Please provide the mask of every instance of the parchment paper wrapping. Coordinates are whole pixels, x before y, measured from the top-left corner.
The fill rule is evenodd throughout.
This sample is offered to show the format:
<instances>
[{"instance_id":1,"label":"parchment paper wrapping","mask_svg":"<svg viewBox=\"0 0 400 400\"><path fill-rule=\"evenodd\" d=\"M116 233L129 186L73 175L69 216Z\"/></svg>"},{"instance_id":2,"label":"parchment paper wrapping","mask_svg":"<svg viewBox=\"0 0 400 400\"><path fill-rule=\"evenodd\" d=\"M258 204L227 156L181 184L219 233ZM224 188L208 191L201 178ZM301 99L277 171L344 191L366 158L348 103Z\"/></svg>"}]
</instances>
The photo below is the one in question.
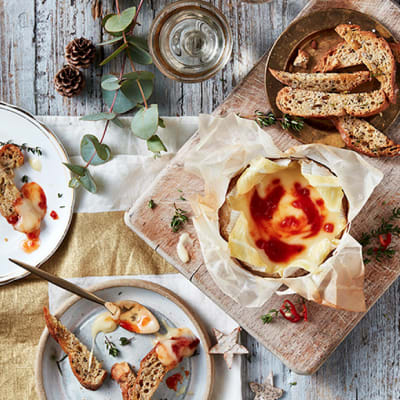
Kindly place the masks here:
<instances>
[{"instance_id":1,"label":"parchment paper wrapping","mask_svg":"<svg viewBox=\"0 0 400 400\"><path fill-rule=\"evenodd\" d=\"M221 237L219 229L218 210L223 205L230 180L248 165L251 160L261 156L269 158L308 158L326 166L338 177L349 204L348 219L349 225L362 208L375 188L383 178L383 174L354 152L324 145L314 144L297 146L282 153L274 144L272 138L253 121L244 120L231 113L223 119L201 114L199 128L200 140L198 144L190 153L185 164L187 170L201 177L205 183L205 195L190 200L195 214L194 225L197 232L205 263L214 280L221 290L243 306L250 307L261 307L276 291L283 283L289 287L287 293L297 293L307 299L329 306L354 311L365 311L365 302L363 290L364 280L364 268L361 245L346 231L343 235L337 248L318 270L305 276L294 278L265 278L256 276L239 266L230 256L227 242Z\"/></svg>"}]
</instances>

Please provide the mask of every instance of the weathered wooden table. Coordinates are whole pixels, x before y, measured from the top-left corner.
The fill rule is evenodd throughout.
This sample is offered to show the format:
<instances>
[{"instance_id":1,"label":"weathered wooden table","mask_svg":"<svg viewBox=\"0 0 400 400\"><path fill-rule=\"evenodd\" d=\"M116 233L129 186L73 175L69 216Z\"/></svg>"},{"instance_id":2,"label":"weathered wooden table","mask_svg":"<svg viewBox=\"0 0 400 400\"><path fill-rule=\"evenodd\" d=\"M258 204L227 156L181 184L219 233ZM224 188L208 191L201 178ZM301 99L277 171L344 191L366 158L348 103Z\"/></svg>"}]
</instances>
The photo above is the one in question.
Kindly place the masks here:
<instances>
[{"instance_id":1,"label":"weathered wooden table","mask_svg":"<svg viewBox=\"0 0 400 400\"><path fill-rule=\"evenodd\" d=\"M54 90L53 77L64 61L64 47L72 38L83 36L97 43L103 39L99 21L92 18L92 8L97 0L0 0L0 99L20 106L37 115L78 115L102 110L102 104L99 81L103 73L119 70L115 62L103 70L99 68L86 70L87 88L82 96L68 100L61 97ZM286 390L285 399L300 400L355 400L362 399L379 400L400 399L400 282L396 282L378 302L318 372L310 377L295 375L250 336L243 335L243 342L249 349L251 354L243 368L243 400L254 399L246 383L253 380L262 381L273 369L276 385ZM197 84L181 84L167 79L150 66L156 75L155 91L152 98L159 106L161 115L194 115L211 112L247 73L259 58L269 49L276 38L306 4L307 0L275 0L269 3L253 4L238 0L214 0L213 3L221 9L229 20L233 31L233 54L227 66L211 80ZM146 34L154 16L169 1L163 0L146 1L140 17L139 33ZM110 11L115 3L111 0L102 0L103 11ZM136 4L131 0L120 0L121 8Z\"/></svg>"}]
</instances>

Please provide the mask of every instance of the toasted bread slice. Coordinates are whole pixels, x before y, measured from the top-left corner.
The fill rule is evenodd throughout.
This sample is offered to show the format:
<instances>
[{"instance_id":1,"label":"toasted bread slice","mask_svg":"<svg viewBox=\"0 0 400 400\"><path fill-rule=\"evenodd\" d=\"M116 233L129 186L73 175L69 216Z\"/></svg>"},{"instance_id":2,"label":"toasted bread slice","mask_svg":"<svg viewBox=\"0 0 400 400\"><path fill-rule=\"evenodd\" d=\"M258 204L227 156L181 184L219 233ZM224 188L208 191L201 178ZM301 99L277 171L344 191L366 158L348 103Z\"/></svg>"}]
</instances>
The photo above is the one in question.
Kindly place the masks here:
<instances>
[{"instance_id":1,"label":"toasted bread slice","mask_svg":"<svg viewBox=\"0 0 400 400\"><path fill-rule=\"evenodd\" d=\"M56 340L63 350L68 356L71 368L74 374L82 386L90 390L94 391L100 388L104 381L108 373L103 369L101 364L79 340L76 336L72 333L55 317L51 315L47 307L44 307L44 314L47 327L51 336Z\"/></svg>"},{"instance_id":2,"label":"toasted bread slice","mask_svg":"<svg viewBox=\"0 0 400 400\"><path fill-rule=\"evenodd\" d=\"M359 57L371 72L374 77L381 83L381 88L383 89L391 103L396 103L397 97L396 74L396 63L391 49L386 40L381 37L377 37L373 32L367 31L361 31L358 25L341 24L334 29L357 53Z\"/></svg>"},{"instance_id":3,"label":"toasted bread slice","mask_svg":"<svg viewBox=\"0 0 400 400\"><path fill-rule=\"evenodd\" d=\"M334 122L341 135L342 138L346 144L346 146L356 151L372 157L383 157L400 156L400 144L396 144L383 133L378 130L368 122L364 120L347 116L336 119Z\"/></svg>"},{"instance_id":4,"label":"toasted bread slice","mask_svg":"<svg viewBox=\"0 0 400 400\"><path fill-rule=\"evenodd\" d=\"M142 359L135 384L129 391L129 400L150 400L167 373L171 370L176 367L176 365L166 366L158 359L155 347Z\"/></svg>"},{"instance_id":5,"label":"toasted bread slice","mask_svg":"<svg viewBox=\"0 0 400 400\"><path fill-rule=\"evenodd\" d=\"M388 103L383 90L363 93L341 94L312 91L285 87L278 92L276 100L277 107L285 114L309 118L327 118L335 116L344 116L346 114L359 117L365 117L377 114L387 108Z\"/></svg>"},{"instance_id":6,"label":"toasted bread slice","mask_svg":"<svg viewBox=\"0 0 400 400\"><path fill-rule=\"evenodd\" d=\"M6 144L0 148L0 167L4 168L10 175L14 176L13 170L23 165L24 163L24 157L20 149L16 146L12 144Z\"/></svg>"},{"instance_id":7,"label":"toasted bread slice","mask_svg":"<svg viewBox=\"0 0 400 400\"><path fill-rule=\"evenodd\" d=\"M352 73L293 73L282 71L278 71L270 68L269 70L276 79L282 83L293 88L315 91L330 92L342 92L349 91L366 82L371 79L369 71L363 71Z\"/></svg>"},{"instance_id":8,"label":"toasted bread slice","mask_svg":"<svg viewBox=\"0 0 400 400\"><path fill-rule=\"evenodd\" d=\"M18 218L14 205L21 196L20 192L15 185L13 180L14 174L14 169L23 165L24 161L24 156L18 147L11 144L6 144L0 150L0 214L10 222L12 222L13 218Z\"/></svg>"},{"instance_id":9,"label":"toasted bread slice","mask_svg":"<svg viewBox=\"0 0 400 400\"><path fill-rule=\"evenodd\" d=\"M328 72L337 69L358 66L363 64L363 63L358 54L346 41L344 41L339 43L331 49L321 58L317 64L313 69L313 72ZM400 63L400 43L388 43L391 49L396 62Z\"/></svg>"},{"instance_id":10,"label":"toasted bread slice","mask_svg":"<svg viewBox=\"0 0 400 400\"><path fill-rule=\"evenodd\" d=\"M293 65L296 67L300 67L306 69L308 65L310 58L309 54L305 51L299 48L298 53L294 61L293 60Z\"/></svg>"},{"instance_id":11,"label":"toasted bread slice","mask_svg":"<svg viewBox=\"0 0 400 400\"><path fill-rule=\"evenodd\" d=\"M122 363L117 363L112 366L111 371L111 378L117 382L120 386L121 391L123 400L131 400L129 396L129 391L135 384L136 380L136 376L135 374L127 362L120 362Z\"/></svg>"}]
</instances>

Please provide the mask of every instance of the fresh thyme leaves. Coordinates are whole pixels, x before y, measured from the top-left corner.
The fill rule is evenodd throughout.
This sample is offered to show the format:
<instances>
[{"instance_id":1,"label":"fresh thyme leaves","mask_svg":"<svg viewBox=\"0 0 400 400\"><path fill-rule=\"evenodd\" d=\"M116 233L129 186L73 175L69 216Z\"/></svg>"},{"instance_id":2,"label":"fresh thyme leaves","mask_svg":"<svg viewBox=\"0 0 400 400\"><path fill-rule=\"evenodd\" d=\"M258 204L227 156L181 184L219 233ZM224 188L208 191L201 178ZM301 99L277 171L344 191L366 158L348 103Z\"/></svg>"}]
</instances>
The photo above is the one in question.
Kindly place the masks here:
<instances>
[{"instance_id":1,"label":"fresh thyme leaves","mask_svg":"<svg viewBox=\"0 0 400 400\"><path fill-rule=\"evenodd\" d=\"M255 115L255 120L257 124L261 127L267 127L275 124L279 122L282 128L286 130L290 129L298 132L303 129L304 125L304 119L300 117L294 117L287 114L283 114L285 115L281 118L277 118L271 111L267 114L256 110Z\"/></svg>"},{"instance_id":2,"label":"fresh thyme leaves","mask_svg":"<svg viewBox=\"0 0 400 400\"><path fill-rule=\"evenodd\" d=\"M67 207L63 205L59 207L61 209Z\"/></svg>"},{"instance_id":3,"label":"fresh thyme leaves","mask_svg":"<svg viewBox=\"0 0 400 400\"><path fill-rule=\"evenodd\" d=\"M272 309L266 314L261 316L261 319L264 324L267 324L272 322L274 317L277 317L279 313L279 310L273 309Z\"/></svg>"},{"instance_id":4,"label":"fresh thyme leaves","mask_svg":"<svg viewBox=\"0 0 400 400\"><path fill-rule=\"evenodd\" d=\"M23 183L27 183L29 181L29 177L26 175L24 175L21 179L21 180Z\"/></svg>"},{"instance_id":5,"label":"fresh thyme leaves","mask_svg":"<svg viewBox=\"0 0 400 400\"><path fill-rule=\"evenodd\" d=\"M128 338L124 337L120 337L120 343L123 347L124 346L129 344L134 340L136 339L134 337Z\"/></svg>"},{"instance_id":6,"label":"fresh thyme leaves","mask_svg":"<svg viewBox=\"0 0 400 400\"><path fill-rule=\"evenodd\" d=\"M152 200L154 199L150 199L148 203L148 207L151 209L154 209L156 207L156 203Z\"/></svg>"},{"instance_id":7,"label":"fresh thyme leaves","mask_svg":"<svg viewBox=\"0 0 400 400\"><path fill-rule=\"evenodd\" d=\"M173 217L172 218L170 226L171 226L173 232L177 232L182 228L184 223L188 222L188 218L186 215L187 211L181 209L176 207L175 203L174 202L175 213Z\"/></svg>"},{"instance_id":8,"label":"fresh thyme leaves","mask_svg":"<svg viewBox=\"0 0 400 400\"><path fill-rule=\"evenodd\" d=\"M396 220L400 220L400 207L396 207L392 210L392 214L387 218L382 218L381 223L377 228L372 230L369 232L363 232L359 241L364 249L364 253L366 256L363 263L368 264L373 257L377 262L381 262L387 259L392 259L397 250L394 246L389 247L392 241L392 236L400 237L400 225L396 224Z\"/></svg>"},{"instance_id":9,"label":"fresh thyme leaves","mask_svg":"<svg viewBox=\"0 0 400 400\"><path fill-rule=\"evenodd\" d=\"M5 146L3 145L11 144L17 147L21 150L23 151L30 152L39 156L41 156L42 155L42 151L40 147L36 146L37 147L31 147L26 143L21 144L23 145L19 145L17 144L12 142L12 140L8 140L10 141L4 142L0 141L0 146Z\"/></svg>"},{"instance_id":10,"label":"fresh thyme leaves","mask_svg":"<svg viewBox=\"0 0 400 400\"><path fill-rule=\"evenodd\" d=\"M63 194L62 193L58 193L58 198L62 198L63 196Z\"/></svg>"},{"instance_id":11,"label":"fresh thyme leaves","mask_svg":"<svg viewBox=\"0 0 400 400\"><path fill-rule=\"evenodd\" d=\"M290 384L289 382L290 386L296 386L297 384L297 382L290 382Z\"/></svg>"},{"instance_id":12,"label":"fresh thyme leaves","mask_svg":"<svg viewBox=\"0 0 400 400\"><path fill-rule=\"evenodd\" d=\"M106 348L111 356L113 357L117 357L119 355L119 351L116 347L113 342L111 342L109 338L106 336L105 335L105 340Z\"/></svg>"},{"instance_id":13,"label":"fresh thyme leaves","mask_svg":"<svg viewBox=\"0 0 400 400\"><path fill-rule=\"evenodd\" d=\"M187 199L182 196L181 195L179 199L183 201L187 201L185 200Z\"/></svg>"},{"instance_id":14,"label":"fresh thyme leaves","mask_svg":"<svg viewBox=\"0 0 400 400\"><path fill-rule=\"evenodd\" d=\"M55 360L57 367L61 375L63 375L60 365L62 361L66 359L69 356L66 354L59 360Z\"/></svg>"}]
</instances>

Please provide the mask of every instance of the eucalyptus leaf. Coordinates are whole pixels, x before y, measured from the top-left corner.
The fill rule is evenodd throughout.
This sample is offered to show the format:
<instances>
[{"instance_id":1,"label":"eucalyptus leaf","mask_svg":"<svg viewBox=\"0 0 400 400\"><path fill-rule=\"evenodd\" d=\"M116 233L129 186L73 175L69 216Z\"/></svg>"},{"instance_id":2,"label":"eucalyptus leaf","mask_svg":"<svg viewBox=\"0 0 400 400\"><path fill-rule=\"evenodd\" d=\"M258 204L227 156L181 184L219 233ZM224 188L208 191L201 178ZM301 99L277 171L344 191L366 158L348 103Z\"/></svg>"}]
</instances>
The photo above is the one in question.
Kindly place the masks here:
<instances>
[{"instance_id":1,"label":"eucalyptus leaf","mask_svg":"<svg viewBox=\"0 0 400 400\"><path fill-rule=\"evenodd\" d=\"M152 80L154 79L154 75L152 72L148 71L134 71L136 72L131 72L123 75L123 79L129 80L131 79L136 80L138 79L143 80Z\"/></svg>"},{"instance_id":2,"label":"eucalyptus leaf","mask_svg":"<svg viewBox=\"0 0 400 400\"><path fill-rule=\"evenodd\" d=\"M119 78L113 75L112 75L108 78L106 79L101 82L101 87L105 90L114 91L120 88Z\"/></svg>"},{"instance_id":3,"label":"eucalyptus leaf","mask_svg":"<svg viewBox=\"0 0 400 400\"><path fill-rule=\"evenodd\" d=\"M132 60L133 61L139 64L146 65L152 64L152 58L150 54L145 50L138 46L132 44L128 47L127 51L129 55Z\"/></svg>"},{"instance_id":4,"label":"eucalyptus leaf","mask_svg":"<svg viewBox=\"0 0 400 400\"><path fill-rule=\"evenodd\" d=\"M103 66L115 58L123 51L128 47L128 45L127 43L123 43L120 47L111 54L98 65Z\"/></svg>"},{"instance_id":5,"label":"eucalyptus leaf","mask_svg":"<svg viewBox=\"0 0 400 400\"><path fill-rule=\"evenodd\" d=\"M115 119L116 115L114 112L99 112L101 113L88 114L90 115L83 116L79 119L81 120L88 121L110 120Z\"/></svg>"},{"instance_id":6,"label":"eucalyptus leaf","mask_svg":"<svg viewBox=\"0 0 400 400\"><path fill-rule=\"evenodd\" d=\"M80 186L80 184L79 180L75 177L73 177L69 182L68 186L71 188L75 189L76 188Z\"/></svg>"},{"instance_id":7,"label":"eucalyptus leaf","mask_svg":"<svg viewBox=\"0 0 400 400\"><path fill-rule=\"evenodd\" d=\"M105 29L109 32L115 32L113 33L123 32L132 22L136 13L136 7L131 7L126 9L119 15L113 15L106 20L105 25Z\"/></svg>"},{"instance_id":8,"label":"eucalyptus leaf","mask_svg":"<svg viewBox=\"0 0 400 400\"><path fill-rule=\"evenodd\" d=\"M124 128L124 126L121 120L117 118L114 118L114 119L110 121L119 127L122 128Z\"/></svg>"},{"instance_id":9,"label":"eucalyptus leaf","mask_svg":"<svg viewBox=\"0 0 400 400\"><path fill-rule=\"evenodd\" d=\"M85 162L89 162L89 161L95 152L95 156L91 162L92 165L100 165L110 160L111 156L111 151L109 147L105 144L100 144L97 138L93 135L84 135L81 141L80 149L82 158Z\"/></svg>"},{"instance_id":10,"label":"eucalyptus leaf","mask_svg":"<svg viewBox=\"0 0 400 400\"><path fill-rule=\"evenodd\" d=\"M122 40L123 38L122 36L119 36L115 37L111 39L104 42L98 44L99 46L103 46L113 44L118 42Z\"/></svg>"},{"instance_id":11,"label":"eucalyptus leaf","mask_svg":"<svg viewBox=\"0 0 400 400\"><path fill-rule=\"evenodd\" d=\"M88 169L86 169L85 174L84 176L78 178L80 184L87 190L92 193L96 193L97 191L97 186L95 182Z\"/></svg>"},{"instance_id":12,"label":"eucalyptus leaf","mask_svg":"<svg viewBox=\"0 0 400 400\"><path fill-rule=\"evenodd\" d=\"M118 114L122 114L136 107L138 101L132 101L126 96L124 94L121 90L118 90L117 95L113 109L114 112ZM110 91L102 89L102 93L104 101L108 107L112 107L111 106L113 102L116 91ZM114 75L105 75L102 79L102 83L106 79Z\"/></svg>"},{"instance_id":13,"label":"eucalyptus leaf","mask_svg":"<svg viewBox=\"0 0 400 400\"><path fill-rule=\"evenodd\" d=\"M149 139L147 140L147 144L148 150L152 151L154 153L159 153L162 151L167 151L167 150L161 139L160 139L158 135L154 135Z\"/></svg>"},{"instance_id":14,"label":"eucalyptus leaf","mask_svg":"<svg viewBox=\"0 0 400 400\"><path fill-rule=\"evenodd\" d=\"M146 108L140 108L137 112L132 119L131 125L131 129L135 136L137 136L145 140L149 139L154 135L157 130L159 117L158 112L158 104L153 104Z\"/></svg>"},{"instance_id":15,"label":"eucalyptus leaf","mask_svg":"<svg viewBox=\"0 0 400 400\"><path fill-rule=\"evenodd\" d=\"M160 128L164 128L166 127L165 124L164 120L161 118L159 118L158 122L158 126L162 127Z\"/></svg>"},{"instance_id":16,"label":"eucalyptus leaf","mask_svg":"<svg viewBox=\"0 0 400 400\"><path fill-rule=\"evenodd\" d=\"M127 37L127 41L133 45L137 46L147 51L149 51L148 43L147 42L146 38L137 37L137 36L128 35Z\"/></svg>"},{"instance_id":17,"label":"eucalyptus leaf","mask_svg":"<svg viewBox=\"0 0 400 400\"><path fill-rule=\"evenodd\" d=\"M84 176L86 170L87 169L81 166L77 165L76 165L69 163L63 163L67 168L77 175L82 176Z\"/></svg>"},{"instance_id":18,"label":"eucalyptus leaf","mask_svg":"<svg viewBox=\"0 0 400 400\"><path fill-rule=\"evenodd\" d=\"M120 90L130 101L136 105L139 103L143 103L143 98L136 80L127 80L121 84L121 88ZM153 80L140 80L140 84L142 88L146 101L150 97L153 91Z\"/></svg>"}]
</instances>

